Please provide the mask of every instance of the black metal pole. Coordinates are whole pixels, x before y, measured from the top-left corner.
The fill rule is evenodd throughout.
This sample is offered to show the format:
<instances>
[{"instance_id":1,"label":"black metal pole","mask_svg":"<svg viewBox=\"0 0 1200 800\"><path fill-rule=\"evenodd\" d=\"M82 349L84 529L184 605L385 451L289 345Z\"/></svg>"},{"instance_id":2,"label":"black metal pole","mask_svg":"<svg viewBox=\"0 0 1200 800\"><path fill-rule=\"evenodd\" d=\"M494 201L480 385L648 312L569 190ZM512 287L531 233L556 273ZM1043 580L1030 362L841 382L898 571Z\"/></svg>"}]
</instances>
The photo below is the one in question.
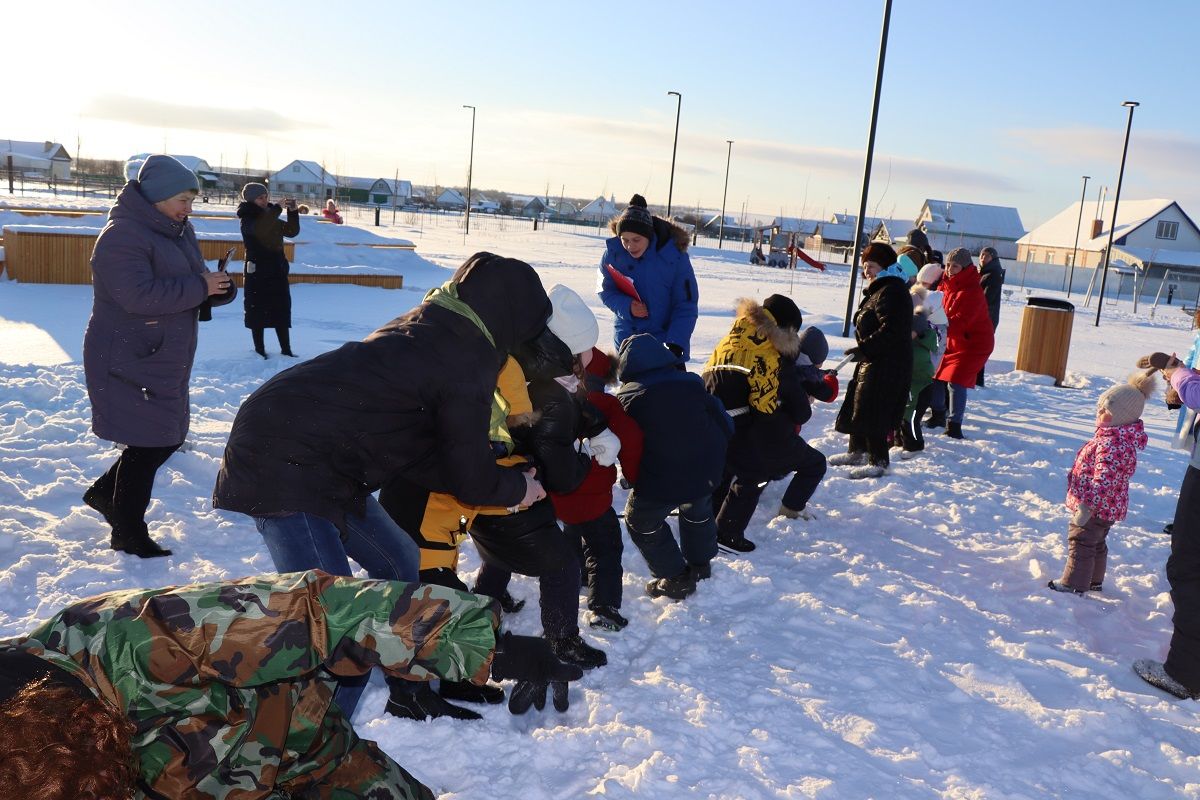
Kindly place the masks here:
<instances>
[{"instance_id":1,"label":"black metal pole","mask_svg":"<svg viewBox=\"0 0 1200 800\"><path fill-rule=\"evenodd\" d=\"M1132 122L1133 110L1140 104L1135 101L1125 101L1122 105L1128 108L1127 126L1125 134L1117 184L1107 246L1105 250L1097 308L1095 326L1098 327L1102 308L1108 267L1111 257L1111 253L1117 221L1117 215Z\"/></svg>"},{"instance_id":2,"label":"black metal pole","mask_svg":"<svg viewBox=\"0 0 1200 800\"><path fill-rule=\"evenodd\" d=\"M1069 298L1073 287L1073 275L1077 257L1079 236L1083 209L1085 201L1087 180L1091 177L1086 175L1081 177L1083 178L1083 187L1080 206L1079 217L1077 221L1077 229L1075 237L1075 241L1068 280L1066 288L1067 295Z\"/></svg>"},{"instance_id":3,"label":"black metal pole","mask_svg":"<svg viewBox=\"0 0 1200 800\"><path fill-rule=\"evenodd\" d=\"M723 242L725 214L731 155L731 149L733 140L726 140L728 145L727 156L727 163L723 196L721 211L719 241L718 246L721 250Z\"/></svg>"},{"instance_id":4,"label":"black metal pole","mask_svg":"<svg viewBox=\"0 0 1200 800\"><path fill-rule=\"evenodd\" d=\"M471 205L471 195L473 171L473 148L476 110L474 106L464 104L463 108L470 108L472 111L472 119L469 158L466 206L465 226L464 235L469 234L469 229Z\"/></svg>"},{"instance_id":5,"label":"black metal pole","mask_svg":"<svg viewBox=\"0 0 1200 800\"><path fill-rule=\"evenodd\" d=\"M679 92L669 91L668 96L673 95L677 97L677 115L675 127L671 166L669 185L668 202L666 214L669 221L671 218L672 203L673 191L673 181L675 168L677 148L681 103L681 95Z\"/></svg>"},{"instance_id":6,"label":"black metal pole","mask_svg":"<svg viewBox=\"0 0 1200 800\"><path fill-rule=\"evenodd\" d=\"M862 232L864 227L874 146L885 61L892 0L885 0L873 102L866 153L858 219L856 224L845 317L842 337L848 337L854 306L857 273L856 267L861 251Z\"/></svg>"}]
</instances>

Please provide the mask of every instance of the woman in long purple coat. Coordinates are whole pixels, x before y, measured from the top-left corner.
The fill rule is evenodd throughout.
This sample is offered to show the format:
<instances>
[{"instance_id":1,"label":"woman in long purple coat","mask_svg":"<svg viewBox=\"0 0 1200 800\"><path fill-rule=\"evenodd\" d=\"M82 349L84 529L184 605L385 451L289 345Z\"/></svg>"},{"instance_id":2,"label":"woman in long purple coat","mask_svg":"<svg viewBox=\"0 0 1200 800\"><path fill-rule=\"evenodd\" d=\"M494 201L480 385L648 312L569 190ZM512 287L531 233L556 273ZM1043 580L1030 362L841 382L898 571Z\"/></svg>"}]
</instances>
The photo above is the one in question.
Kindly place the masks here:
<instances>
[{"instance_id":1,"label":"woman in long purple coat","mask_svg":"<svg viewBox=\"0 0 1200 800\"><path fill-rule=\"evenodd\" d=\"M85 492L83 500L102 515L112 528L110 547L144 558L171 555L150 538L144 518L157 470L184 441L189 425L189 379L197 343L198 321L202 307L224 304L234 298L229 276L207 270L189 216L199 187L196 175L171 156L151 155L121 192L96 243L92 258L93 309L84 338L84 366L95 435L125 446L120 458Z\"/></svg>"}]
</instances>

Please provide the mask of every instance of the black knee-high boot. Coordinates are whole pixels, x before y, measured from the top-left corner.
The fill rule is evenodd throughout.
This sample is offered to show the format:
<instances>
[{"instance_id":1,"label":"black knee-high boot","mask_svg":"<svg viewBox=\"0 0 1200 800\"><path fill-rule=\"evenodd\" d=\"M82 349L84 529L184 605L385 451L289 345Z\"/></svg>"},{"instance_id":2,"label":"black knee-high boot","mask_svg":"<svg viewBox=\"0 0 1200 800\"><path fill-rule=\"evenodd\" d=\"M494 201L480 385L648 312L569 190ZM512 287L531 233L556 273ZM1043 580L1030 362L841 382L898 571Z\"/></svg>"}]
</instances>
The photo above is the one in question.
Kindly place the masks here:
<instances>
[{"instance_id":1,"label":"black knee-high boot","mask_svg":"<svg viewBox=\"0 0 1200 800\"><path fill-rule=\"evenodd\" d=\"M251 330L254 347L255 352L265 359L268 357L265 350L264 335L264 328L254 326Z\"/></svg>"},{"instance_id":2,"label":"black knee-high boot","mask_svg":"<svg viewBox=\"0 0 1200 800\"><path fill-rule=\"evenodd\" d=\"M290 333L288 327L276 327L275 330L281 350L281 355L292 357L296 357L292 351L290 345Z\"/></svg>"}]
</instances>

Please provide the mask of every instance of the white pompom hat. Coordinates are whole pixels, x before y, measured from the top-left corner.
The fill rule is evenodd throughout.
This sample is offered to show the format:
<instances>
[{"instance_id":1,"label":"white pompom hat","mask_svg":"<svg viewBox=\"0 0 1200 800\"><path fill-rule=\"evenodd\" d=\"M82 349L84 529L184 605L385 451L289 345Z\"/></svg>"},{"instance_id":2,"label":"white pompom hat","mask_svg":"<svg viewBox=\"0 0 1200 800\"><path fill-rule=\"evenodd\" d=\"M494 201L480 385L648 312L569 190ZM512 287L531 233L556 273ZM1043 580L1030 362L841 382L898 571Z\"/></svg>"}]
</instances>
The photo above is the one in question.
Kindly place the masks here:
<instances>
[{"instance_id":1,"label":"white pompom hat","mask_svg":"<svg viewBox=\"0 0 1200 800\"><path fill-rule=\"evenodd\" d=\"M589 351L597 344L599 337L599 325L593 313L583 300L575 291L564 285L558 284L551 288L548 295L552 305L552 314L547 324L549 328L558 338L564 342L573 354L579 354Z\"/></svg>"}]
</instances>

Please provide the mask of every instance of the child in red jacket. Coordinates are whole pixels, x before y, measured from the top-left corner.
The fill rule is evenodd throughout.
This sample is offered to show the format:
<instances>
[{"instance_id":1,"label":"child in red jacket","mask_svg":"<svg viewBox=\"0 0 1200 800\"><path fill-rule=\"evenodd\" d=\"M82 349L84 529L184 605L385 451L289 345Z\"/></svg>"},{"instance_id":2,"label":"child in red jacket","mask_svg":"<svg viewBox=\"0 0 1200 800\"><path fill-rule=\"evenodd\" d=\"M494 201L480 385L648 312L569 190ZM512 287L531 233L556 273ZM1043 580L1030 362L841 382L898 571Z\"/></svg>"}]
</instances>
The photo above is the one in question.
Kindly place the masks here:
<instances>
[{"instance_id":1,"label":"child in red jacket","mask_svg":"<svg viewBox=\"0 0 1200 800\"><path fill-rule=\"evenodd\" d=\"M620 614L623 570L621 560L623 550L620 524L613 508L612 488L617 478L616 462L619 458L624 477L631 483L636 481L643 445L643 435L638 425L625 411L617 399L604 391L605 385L615 380L612 358L595 347L584 365L588 388L587 401L607 418L608 430L617 439L594 437L587 442L593 458L590 471L580 486L568 494L549 494L568 539L578 543L588 592L589 626L617 631L625 627L629 621Z\"/></svg>"}]
</instances>

